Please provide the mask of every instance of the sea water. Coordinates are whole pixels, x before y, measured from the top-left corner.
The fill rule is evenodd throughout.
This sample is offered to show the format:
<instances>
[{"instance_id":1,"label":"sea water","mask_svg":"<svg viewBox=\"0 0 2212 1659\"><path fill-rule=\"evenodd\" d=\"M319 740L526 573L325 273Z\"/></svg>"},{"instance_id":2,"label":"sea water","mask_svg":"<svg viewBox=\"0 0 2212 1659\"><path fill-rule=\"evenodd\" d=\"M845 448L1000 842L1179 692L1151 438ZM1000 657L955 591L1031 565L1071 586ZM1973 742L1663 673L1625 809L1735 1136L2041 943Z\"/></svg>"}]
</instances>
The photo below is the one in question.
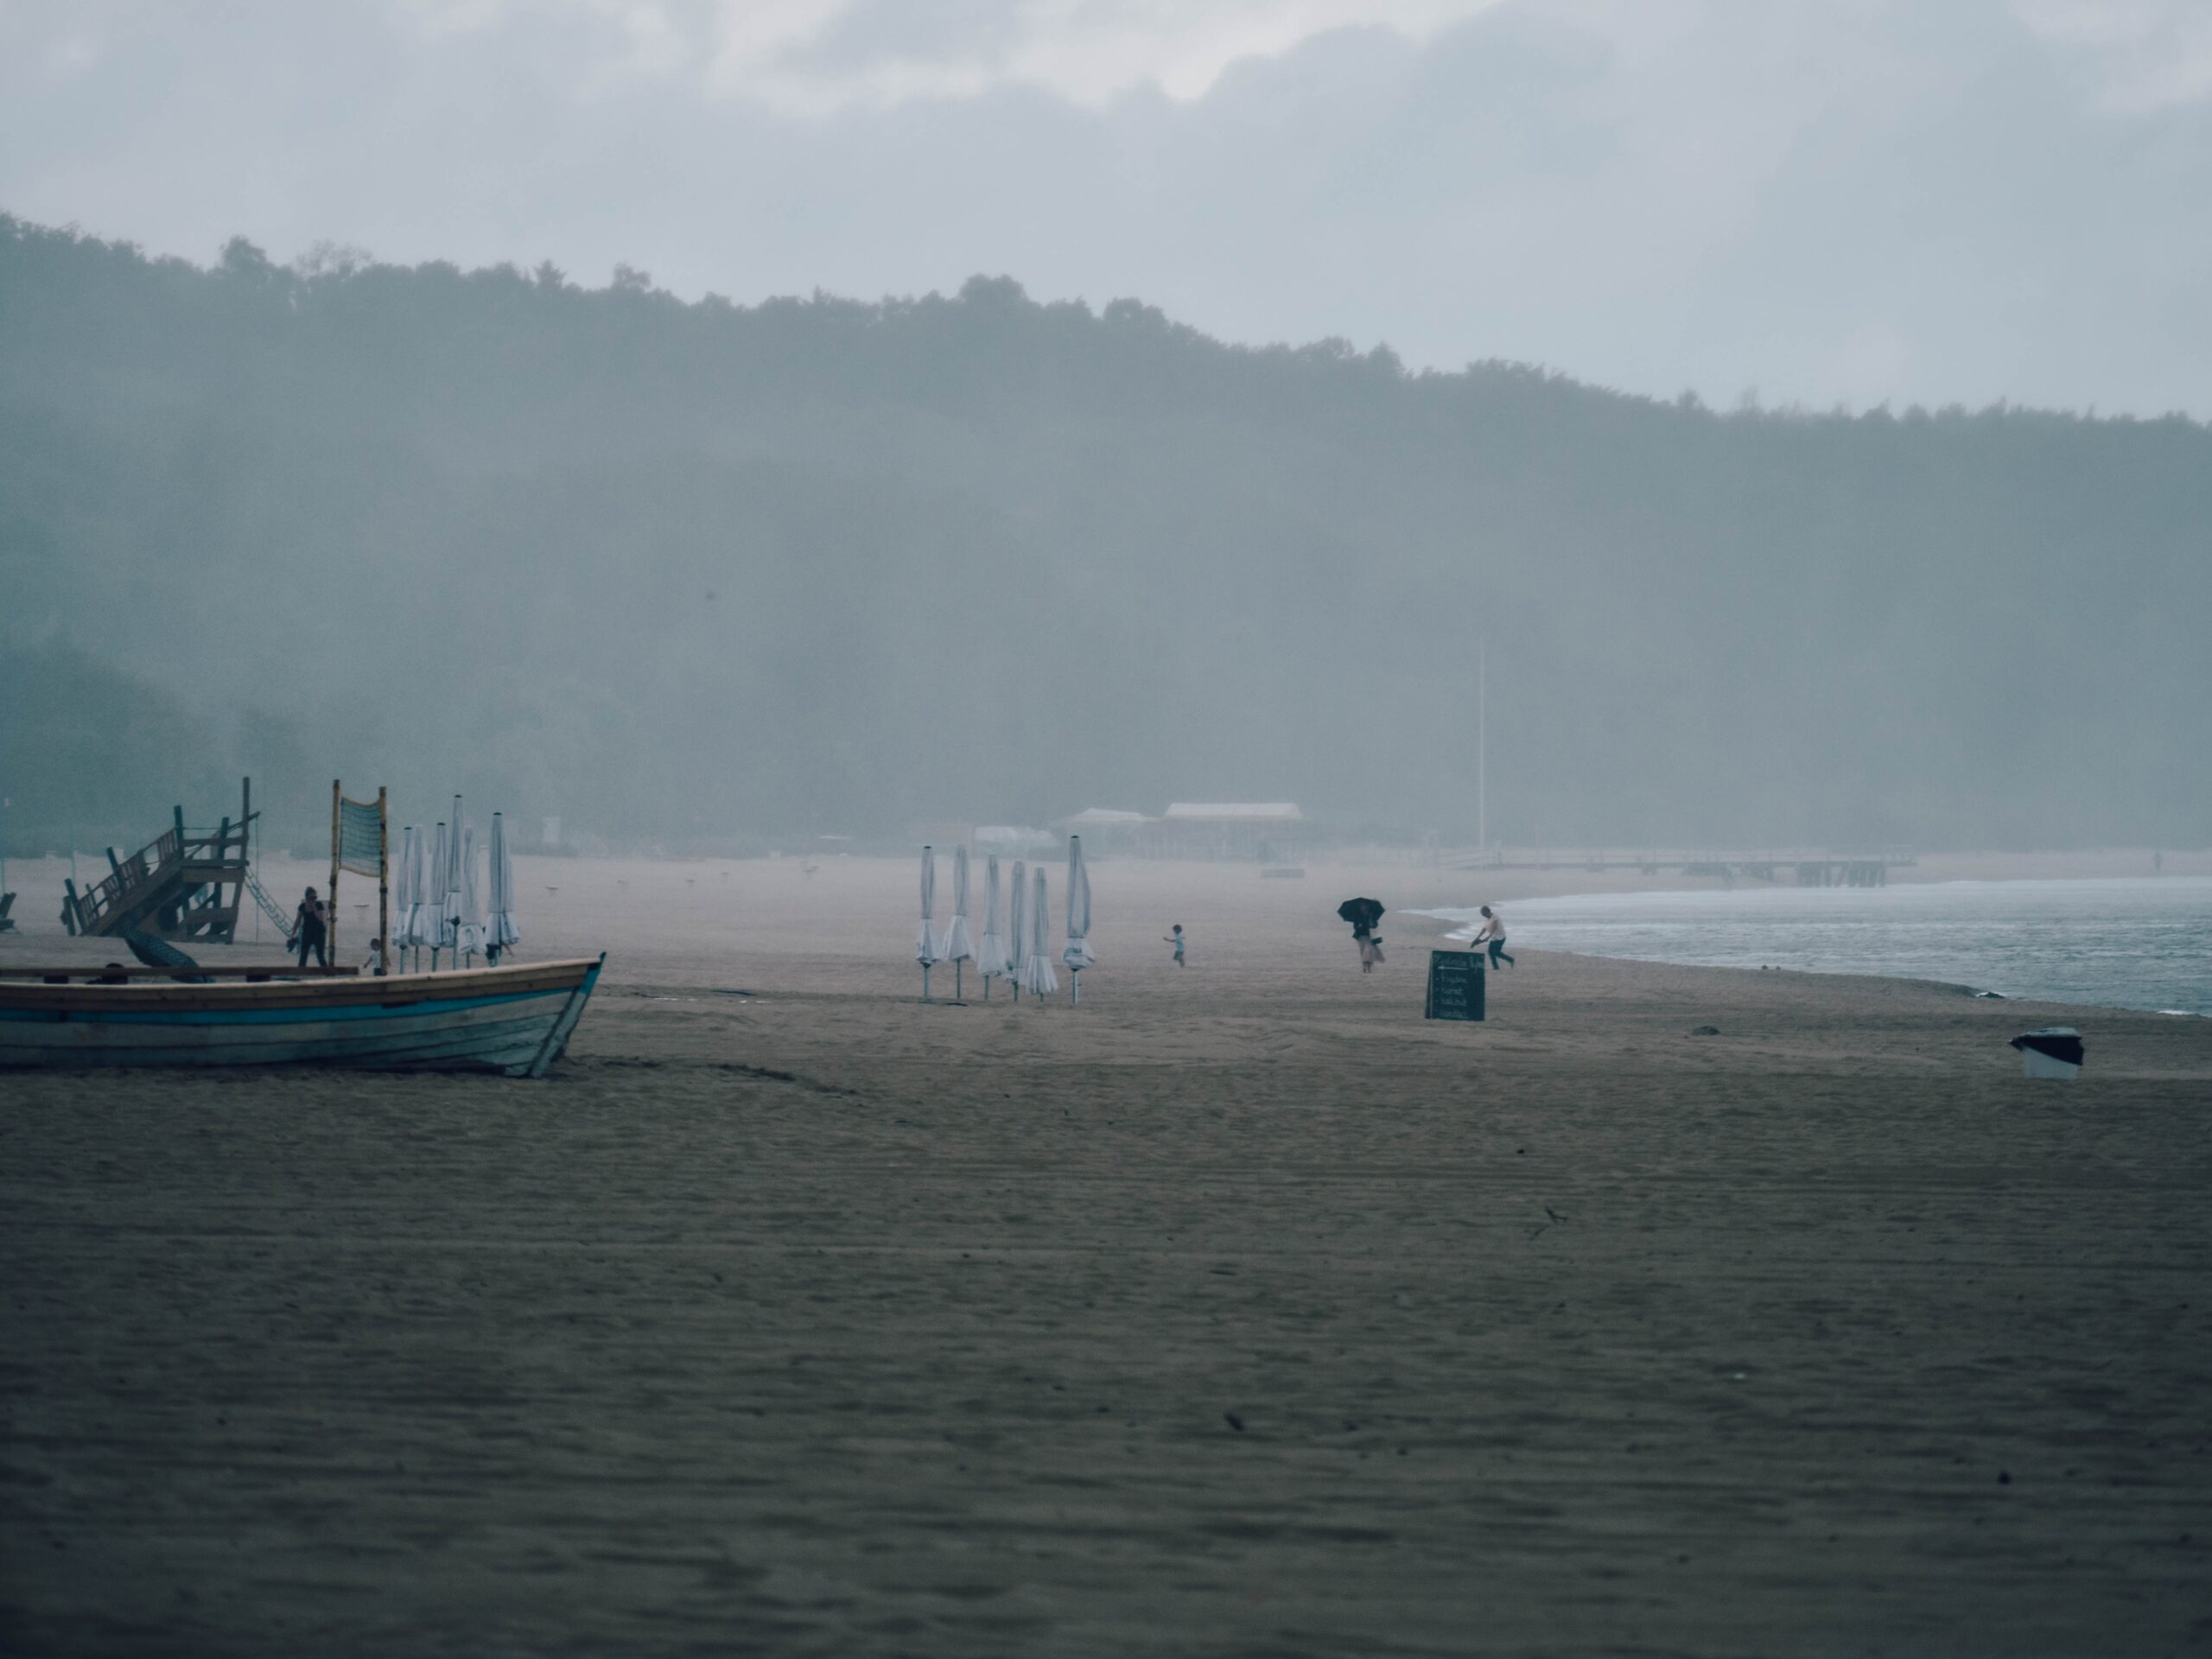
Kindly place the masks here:
<instances>
[{"instance_id":1,"label":"sea water","mask_svg":"<svg viewBox=\"0 0 2212 1659\"><path fill-rule=\"evenodd\" d=\"M1511 951L1519 946L1688 964L1912 977L1958 983L2014 997L2212 1016L2212 877L2157 879L1946 882L1866 888L1764 887L1572 896L1501 905ZM1425 912L1464 925L1479 919L1472 908Z\"/></svg>"}]
</instances>

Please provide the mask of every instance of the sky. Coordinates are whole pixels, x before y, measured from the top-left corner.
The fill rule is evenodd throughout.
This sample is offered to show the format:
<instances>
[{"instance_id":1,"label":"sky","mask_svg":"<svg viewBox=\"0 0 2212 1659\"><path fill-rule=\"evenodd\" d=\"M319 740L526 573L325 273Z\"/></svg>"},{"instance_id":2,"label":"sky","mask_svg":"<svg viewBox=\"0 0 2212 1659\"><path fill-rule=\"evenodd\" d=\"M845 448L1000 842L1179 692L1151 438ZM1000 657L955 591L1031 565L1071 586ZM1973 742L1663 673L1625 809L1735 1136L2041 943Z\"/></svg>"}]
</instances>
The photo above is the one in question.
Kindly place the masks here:
<instances>
[{"instance_id":1,"label":"sky","mask_svg":"<svg viewBox=\"0 0 2212 1659\"><path fill-rule=\"evenodd\" d=\"M592 287L625 264L684 296L950 292L974 273L1011 276L1040 300L1139 298L1224 340L1387 345L1414 369L1513 359L1640 393L1808 407L2012 403L2212 419L2212 0L0 0L0 210L207 263L238 233L285 261L333 245L400 262L555 264Z\"/></svg>"}]
</instances>

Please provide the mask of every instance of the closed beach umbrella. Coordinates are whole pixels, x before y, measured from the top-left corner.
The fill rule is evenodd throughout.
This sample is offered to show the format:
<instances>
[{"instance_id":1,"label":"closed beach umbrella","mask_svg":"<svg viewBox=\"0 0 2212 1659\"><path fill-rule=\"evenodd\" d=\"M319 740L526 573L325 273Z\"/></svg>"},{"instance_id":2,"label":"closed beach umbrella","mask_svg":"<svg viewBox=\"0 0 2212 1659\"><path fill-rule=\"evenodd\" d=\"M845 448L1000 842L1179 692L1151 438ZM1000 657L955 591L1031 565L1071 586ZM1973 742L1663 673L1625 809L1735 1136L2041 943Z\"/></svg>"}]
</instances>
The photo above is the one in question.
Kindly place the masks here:
<instances>
[{"instance_id":1,"label":"closed beach umbrella","mask_svg":"<svg viewBox=\"0 0 2212 1659\"><path fill-rule=\"evenodd\" d=\"M1057 991L1057 978L1052 966L1049 940L1050 923L1047 878L1040 867L1033 872L1030 924L1032 935L1024 969L1023 983L1034 997L1042 998Z\"/></svg>"},{"instance_id":2,"label":"closed beach umbrella","mask_svg":"<svg viewBox=\"0 0 2212 1659\"><path fill-rule=\"evenodd\" d=\"M495 958L521 941L514 911L513 874L502 815L495 811L492 823L489 857L490 913L487 920L486 939L487 951Z\"/></svg>"},{"instance_id":3,"label":"closed beach umbrella","mask_svg":"<svg viewBox=\"0 0 2212 1659\"><path fill-rule=\"evenodd\" d=\"M1096 964L1096 958L1086 941L1090 925L1090 890L1079 836L1070 836L1066 899L1066 938L1061 960L1071 974L1071 1001L1079 1001L1079 972Z\"/></svg>"},{"instance_id":4,"label":"closed beach umbrella","mask_svg":"<svg viewBox=\"0 0 2212 1659\"><path fill-rule=\"evenodd\" d=\"M938 946L939 960L950 960L956 963L956 1001L962 995L963 963L974 958L975 952L969 924L969 865L968 848L963 844L955 849L952 913Z\"/></svg>"},{"instance_id":5,"label":"closed beach umbrella","mask_svg":"<svg viewBox=\"0 0 2212 1659\"><path fill-rule=\"evenodd\" d=\"M985 982L985 1000L988 1001L991 978L1009 973L1002 924L1001 880L998 856L995 854L987 855L986 887L986 912L983 933L978 946L977 963Z\"/></svg>"},{"instance_id":6,"label":"closed beach umbrella","mask_svg":"<svg viewBox=\"0 0 2212 1659\"><path fill-rule=\"evenodd\" d=\"M441 943L445 949L453 951L457 963L462 901L462 854L464 839L461 797L456 794L447 845L447 860L441 880L442 909L440 929Z\"/></svg>"},{"instance_id":7,"label":"closed beach umbrella","mask_svg":"<svg viewBox=\"0 0 2212 1659\"><path fill-rule=\"evenodd\" d=\"M430 835L427 828L417 827L412 833L411 851L409 856L409 899L402 922L398 929L397 944L416 950L416 966L419 969L419 949L423 943L425 906L430 866Z\"/></svg>"},{"instance_id":8,"label":"closed beach umbrella","mask_svg":"<svg viewBox=\"0 0 2212 1659\"><path fill-rule=\"evenodd\" d=\"M435 971L438 952L442 947L442 898L444 874L449 860L449 827L442 822L436 824L425 870L416 935L416 947L429 946L433 952L432 970Z\"/></svg>"},{"instance_id":9,"label":"closed beach umbrella","mask_svg":"<svg viewBox=\"0 0 2212 1659\"><path fill-rule=\"evenodd\" d=\"M1016 860L1013 866L1010 888L1007 974L1014 988L1014 1000L1018 1001L1021 987L1021 976L1027 952L1026 865L1023 861Z\"/></svg>"},{"instance_id":10,"label":"closed beach umbrella","mask_svg":"<svg viewBox=\"0 0 2212 1659\"><path fill-rule=\"evenodd\" d=\"M919 889L920 896L920 922L916 947L916 958L923 971L924 1000L928 1000L928 976L930 969L938 959L932 919L934 908L935 863L932 848L925 844L921 850Z\"/></svg>"},{"instance_id":11,"label":"closed beach umbrella","mask_svg":"<svg viewBox=\"0 0 2212 1659\"><path fill-rule=\"evenodd\" d=\"M389 938L386 941L386 962L397 963L409 941L415 890L415 861L417 832L412 825L404 827L399 855L395 867Z\"/></svg>"},{"instance_id":12,"label":"closed beach umbrella","mask_svg":"<svg viewBox=\"0 0 2212 1659\"><path fill-rule=\"evenodd\" d=\"M418 831L416 848L416 874L415 902L411 908L410 935L417 950L418 969L420 948L435 942L435 909L433 890L435 863L433 837L429 831ZM443 826L437 827L437 845L442 846Z\"/></svg>"},{"instance_id":13,"label":"closed beach umbrella","mask_svg":"<svg viewBox=\"0 0 2212 1659\"><path fill-rule=\"evenodd\" d=\"M480 851L474 839L473 826L466 826L462 838L461 908L457 934L457 947L465 959L483 951L485 938L480 885L479 877Z\"/></svg>"}]
</instances>

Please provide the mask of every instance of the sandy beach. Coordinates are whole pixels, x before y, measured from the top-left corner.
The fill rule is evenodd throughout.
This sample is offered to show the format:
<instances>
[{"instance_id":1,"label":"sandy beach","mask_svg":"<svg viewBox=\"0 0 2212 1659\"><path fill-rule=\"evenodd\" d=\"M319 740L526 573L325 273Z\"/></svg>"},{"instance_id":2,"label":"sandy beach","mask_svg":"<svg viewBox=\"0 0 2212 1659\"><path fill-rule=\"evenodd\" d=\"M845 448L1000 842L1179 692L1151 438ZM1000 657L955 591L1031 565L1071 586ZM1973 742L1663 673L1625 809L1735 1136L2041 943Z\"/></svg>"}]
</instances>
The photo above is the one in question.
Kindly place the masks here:
<instances>
[{"instance_id":1,"label":"sandy beach","mask_svg":"<svg viewBox=\"0 0 2212 1659\"><path fill-rule=\"evenodd\" d=\"M1 1077L0 1649L32 1654L2165 1654L2212 1649L2212 1021L1977 1000L1924 982L1660 967L1516 950L1481 1026L1421 1019L1429 923L1396 912L1522 896L1538 884L1414 868L1316 868L1293 882L1239 867L1096 862L1097 954L1080 1007L918 1002L908 861L518 860L527 956L608 952L607 981L550 1083L314 1073ZM2083 1029L2090 1064L2075 1084L2028 1082L2005 1039L2061 1019ZM105 959L22 902L0 961ZM1334 904L1357 892L1384 900L1389 964L1363 978ZM1179 920L1192 938L1186 970L1160 938ZM341 953L366 937L341 892ZM271 863L280 897L316 872Z\"/></svg>"}]
</instances>

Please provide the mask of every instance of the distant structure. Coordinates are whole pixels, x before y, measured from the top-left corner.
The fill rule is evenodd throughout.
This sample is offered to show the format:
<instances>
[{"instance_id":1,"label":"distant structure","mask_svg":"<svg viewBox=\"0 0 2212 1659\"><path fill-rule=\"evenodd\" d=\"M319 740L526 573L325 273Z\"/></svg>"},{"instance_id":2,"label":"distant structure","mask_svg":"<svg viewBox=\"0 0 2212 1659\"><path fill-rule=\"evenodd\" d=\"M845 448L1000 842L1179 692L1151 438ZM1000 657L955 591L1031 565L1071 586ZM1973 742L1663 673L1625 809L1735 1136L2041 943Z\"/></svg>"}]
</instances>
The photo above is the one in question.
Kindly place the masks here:
<instances>
[{"instance_id":1,"label":"distant structure","mask_svg":"<svg viewBox=\"0 0 2212 1659\"><path fill-rule=\"evenodd\" d=\"M1780 884L1783 870L1790 872L1796 887L1886 887L1890 869L1914 867L1916 855L1904 850L1839 855L1827 850L1678 851L1626 851L1617 849L1508 849L1502 847L1447 859L1447 867L1459 869L1609 871L1630 869L1646 876L1675 871L1688 877L1717 880L1732 887L1738 879Z\"/></svg>"},{"instance_id":2,"label":"distant structure","mask_svg":"<svg viewBox=\"0 0 2212 1659\"><path fill-rule=\"evenodd\" d=\"M1055 821L1052 827L1058 837L1078 835L1093 855L1106 851L1124 852L1138 851L1147 827L1154 822L1143 812L1092 806L1066 818Z\"/></svg>"},{"instance_id":3,"label":"distant structure","mask_svg":"<svg viewBox=\"0 0 2212 1659\"><path fill-rule=\"evenodd\" d=\"M1313 829L1297 804L1284 802L1249 803L1177 803L1171 804L1163 816L1147 825L1141 836L1141 849L1151 856L1192 859L1246 859L1272 863L1293 857L1310 844Z\"/></svg>"}]
</instances>

